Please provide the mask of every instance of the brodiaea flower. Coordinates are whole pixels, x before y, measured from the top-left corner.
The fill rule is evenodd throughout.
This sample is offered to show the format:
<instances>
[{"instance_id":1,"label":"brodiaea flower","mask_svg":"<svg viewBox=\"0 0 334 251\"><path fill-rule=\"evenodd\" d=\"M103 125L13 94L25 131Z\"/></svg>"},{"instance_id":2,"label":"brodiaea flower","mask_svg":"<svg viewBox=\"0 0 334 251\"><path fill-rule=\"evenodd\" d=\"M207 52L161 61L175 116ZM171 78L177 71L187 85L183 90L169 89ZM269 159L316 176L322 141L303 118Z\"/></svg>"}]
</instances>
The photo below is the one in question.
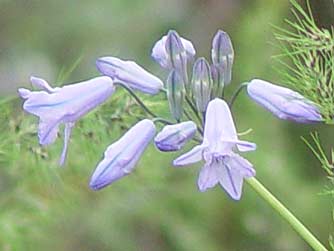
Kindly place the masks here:
<instances>
[{"instance_id":1,"label":"brodiaea flower","mask_svg":"<svg viewBox=\"0 0 334 251\"><path fill-rule=\"evenodd\" d=\"M154 136L156 131L154 123L151 120L145 119L136 124L128 131L116 142L109 146L105 152L103 160L99 163L92 176L90 183L90 187L94 190L98 190L127 175L131 173L142 154Z\"/></svg>"},{"instance_id":2,"label":"brodiaea flower","mask_svg":"<svg viewBox=\"0 0 334 251\"><path fill-rule=\"evenodd\" d=\"M191 164L199 161L204 158L205 164L200 171L198 181L198 189L203 192L219 183L222 187L233 199L237 200L241 199L243 179L255 176L255 172L251 163L233 151L237 149L240 151L251 151L257 149L254 143L239 140L237 134L230 110L226 102L217 98L209 103L206 114L203 143L195 147L190 151L177 158L173 163L176 166L182 166Z\"/></svg>"},{"instance_id":3,"label":"brodiaea flower","mask_svg":"<svg viewBox=\"0 0 334 251\"><path fill-rule=\"evenodd\" d=\"M257 79L253 79L247 86L247 91L250 97L256 102L271 112L276 116L281 119L292 120L296 122L303 123L307 123L318 122L323 120L321 115L317 107L314 103L307 99L297 92L291 90L287 88L271 84L269 82Z\"/></svg>"},{"instance_id":4,"label":"brodiaea flower","mask_svg":"<svg viewBox=\"0 0 334 251\"><path fill-rule=\"evenodd\" d=\"M61 87L62 88L52 88L45 80L31 76L31 81L34 86L44 90L40 91L31 91L22 87L18 91L20 95L25 101L23 105L24 110L39 117L38 137L41 145L47 145L53 143L56 139L59 126L61 123L65 123L64 141L64 145L60 160L60 166L64 163L66 156L68 143L72 128L77 120L90 111L102 103L114 92L115 88L112 80L108 77L98 77L82 82Z\"/></svg>"}]
</instances>

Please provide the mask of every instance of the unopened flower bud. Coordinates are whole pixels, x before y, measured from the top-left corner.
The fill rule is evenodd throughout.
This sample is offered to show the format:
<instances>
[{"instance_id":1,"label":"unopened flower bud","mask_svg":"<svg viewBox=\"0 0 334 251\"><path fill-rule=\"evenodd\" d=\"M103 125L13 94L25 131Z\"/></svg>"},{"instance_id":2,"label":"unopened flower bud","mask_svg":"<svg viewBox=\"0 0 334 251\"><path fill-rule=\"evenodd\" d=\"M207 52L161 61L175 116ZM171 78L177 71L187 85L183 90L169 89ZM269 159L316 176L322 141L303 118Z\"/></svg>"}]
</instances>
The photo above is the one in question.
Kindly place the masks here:
<instances>
[{"instance_id":1,"label":"unopened flower bud","mask_svg":"<svg viewBox=\"0 0 334 251\"><path fill-rule=\"evenodd\" d=\"M174 119L178 121L181 119L183 111L183 107L184 93L185 92L183 78L174 70L172 70L169 75L167 79L167 96L171 113Z\"/></svg>"},{"instance_id":2,"label":"unopened flower bud","mask_svg":"<svg viewBox=\"0 0 334 251\"><path fill-rule=\"evenodd\" d=\"M124 84L136 90L149 94L153 95L158 93L163 87L163 82L157 77L147 71L136 63L132 61L125 61L115 57L103 57L96 60L96 65L99 71L103 74L112 78L115 82L119 82Z\"/></svg>"},{"instance_id":3,"label":"unopened flower bud","mask_svg":"<svg viewBox=\"0 0 334 251\"><path fill-rule=\"evenodd\" d=\"M171 70L173 67L170 56L166 49L167 35L164 35L160 40L156 42L152 49L152 51L151 55L156 62L162 67L166 69ZM184 38L180 37L178 38L180 39L174 39L172 40L177 40L178 47L181 47L178 41L179 40L180 40L185 51L187 60L191 60L195 56L196 52L192 42ZM177 33L175 31L171 31L168 34L172 33L176 33L177 38L178 37Z\"/></svg>"},{"instance_id":4,"label":"unopened flower bud","mask_svg":"<svg viewBox=\"0 0 334 251\"><path fill-rule=\"evenodd\" d=\"M223 71L216 66L215 65L211 65L212 86L212 94L211 92L212 98L220 98L223 96L224 86L224 75Z\"/></svg>"},{"instance_id":5,"label":"unopened flower bud","mask_svg":"<svg viewBox=\"0 0 334 251\"><path fill-rule=\"evenodd\" d=\"M218 73L221 74L224 80L224 84L227 85L231 82L232 74L232 67L234 59L234 52L231 40L228 34L222 30L218 30L218 31L214 37L212 43L212 48L211 52L212 60L213 64L219 69Z\"/></svg>"},{"instance_id":6,"label":"unopened flower bud","mask_svg":"<svg viewBox=\"0 0 334 251\"><path fill-rule=\"evenodd\" d=\"M195 134L197 128L195 123L191 121L186 121L188 122L183 122L178 124L165 126L160 133L156 136L154 140L156 145L159 150L164 151L177 151L181 149Z\"/></svg>"},{"instance_id":7,"label":"unopened flower bud","mask_svg":"<svg viewBox=\"0 0 334 251\"><path fill-rule=\"evenodd\" d=\"M205 112L207 105L209 102L211 98L212 84L211 72L210 67L208 63L205 58L198 58L194 64L193 68L192 83L191 81L192 86L192 90L195 97L197 108L200 112Z\"/></svg>"},{"instance_id":8,"label":"unopened flower bud","mask_svg":"<svg viewBox=\"0 0 334 251\"><path fill-rule=\"evenodd\" d=\"M166 52L170 62L172 69L174 69L182 76L185 83L189 82L188 81L187 68L187 56L186 51L183 45L180 37L176 31L172 30L168 32L165 45Z\"/></svg>"},{"instance_id":9,"label":"unopened flower bud","mask_svg":"<svg viewBox=\"0 0 334 251\"><path fill-rule=\"evenodd\" d=\"M322 121L323 119L316 105L311 101L307 99L297 92L284 87L278 86L262 80L257 79L253 79L247 86L247 91L249 96L256 102L271 112L276 116L281 119L290 120L301 123L309 123Z\"/></svg>"},{"instance_id":10,"label":"unopened flower bud","mask_svg":"<svg viewBox=\"0 0 334 251\"><path fill-rule=\"evenodd\" d=\"M136 124L130 129L117 141L108 147L104 154L103 160L99 163L92 176L89 185L94 190L99 190L119 179L130 174L139 160L142 154L145 150L154 136L156 131L154 123L151 120L145 119Z\"/></svg>"}]
</instances>

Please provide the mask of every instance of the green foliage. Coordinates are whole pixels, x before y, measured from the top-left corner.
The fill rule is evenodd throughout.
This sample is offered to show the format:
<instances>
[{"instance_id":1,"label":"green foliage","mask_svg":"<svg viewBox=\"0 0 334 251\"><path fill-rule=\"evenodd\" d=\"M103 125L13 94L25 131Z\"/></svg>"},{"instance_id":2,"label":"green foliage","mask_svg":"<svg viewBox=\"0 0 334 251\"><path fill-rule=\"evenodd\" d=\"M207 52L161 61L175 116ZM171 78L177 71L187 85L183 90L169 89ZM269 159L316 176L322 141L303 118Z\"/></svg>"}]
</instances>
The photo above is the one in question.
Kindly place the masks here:
<instances>
[{"instance_id":1,"label":"green foliage","mask_svg":"<svg viewBox=\"0 0 334 251\"><path fill-rule=\"evenodd\" d=\"M314 146L304 137L301 138L304 142L310 149L321 164L322 168L326 171L329 176L332 177L334 176L334 149L331 149L331 151L330 160L326 155L326 154L323 149L322 145L320 141L319 134L316 132L312 132L314 133L310 133Z\"/></svg>"},{"instance_id":2,"label":"green foliage","mask_svg":"<svg viewBox=\"0 0 334 251\"><path fill-rule=\"evenodd\" d=\"M287 19L286 21L290 27L290 29L277 28L278 32L275 37L281 42L281 46L283 53L279 58L282 56L288 57L292 64L292 66L281 60L286 69L282 71L285 78L286 83L296 90L303 94L304 96L318 105L322 115L327 123L332 124L334 116L334 99L333 95L334 91L334 29L333 25L330 29L320 28L316 23L310 8L309 1L307 1L307 10L305 10L295 0L291 0L293 7L292 11L295 17L296 21L291 21Z\"/></svg>"}]
</instances>

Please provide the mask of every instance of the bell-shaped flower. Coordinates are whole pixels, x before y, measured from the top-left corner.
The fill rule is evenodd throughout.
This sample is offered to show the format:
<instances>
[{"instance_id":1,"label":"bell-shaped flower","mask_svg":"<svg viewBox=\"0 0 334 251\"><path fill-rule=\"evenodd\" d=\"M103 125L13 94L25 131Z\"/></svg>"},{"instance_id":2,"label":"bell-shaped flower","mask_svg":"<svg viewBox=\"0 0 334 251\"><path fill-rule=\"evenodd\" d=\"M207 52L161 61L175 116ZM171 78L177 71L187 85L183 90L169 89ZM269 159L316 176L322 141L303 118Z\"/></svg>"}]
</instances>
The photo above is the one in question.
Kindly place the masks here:
<instances>
[{"instance_id":1,"label":"bell-shaped flower","mask_svg":"<svg viewBox=\"0 0 334 251\"><path fill-rule=\"evenodd\" d=\"M162 67L166 69L170 69L175 68L176 61L174 60L176 59L180 61L180 55L185 56L184 60L186 59L191 60L195 56L196 52L194 47L191 41L185 39L179 36L175 31L171 30L168 34L164 36L158 41L157 41L152 49L151 55L156 62ZM178 54L178 59L177 57Z\"/></svg>"},{"instance_id":2,"label":"bell-shaped flower","mask_svg":"<svg viewBox=\"0 0 334 251\"><path fill-rule=\"evenodd\" d=\"M43 90L39 91L31 91L22 87L18 90L19 94L25 101L23 105L23 109L28 112L39 117L38 135L40 144L43 145L47 145L53 143L57 136L59 126L61 123L65 123L64 140L64 145L60 161L60 166L64 163L67 151L68 143L73 125L77 120L102 103L114 92L115 88L112 80L108 77L99 77L78 83L64 86L60 88L53 88L44 80L40 78L32 77L31 78L32 85Z\"/></svg>"},{"instance_id":3,"label":"bell-shaped flower","mask_svg":"<svg viewBox=\"0 0 334 251\"><path fill-rule=\"evenodd\" d=\"M158 133L154 140L156 146L159 150L164 151L177 151L181 149L190 139L192 139L196 132L197 128L196 124L195 123L191 121L186 121L188 122L184 122L173 125L168 125L163 128L161 132Z\"/></svg>"},{"instance_id":4,"label":"bell-shaped flower","mask_svg":"<svg viewBox=\"0 0 334 251\"><path fill-rule=\"evenodd\" d=\"M104 154L104 157L95 170L91 178L89 186L94 190L99 190L119 179L131 173L143 153L154 136L156 131L154 123L151 120L145 119L136 124L129 130L117 141L108 147Z\"/></svg>"},{"instance_id":5,"label":"bell-shaped flower","mask_svg":"<svg viewBox=\"0 0 334 251\"><path fill-rule=\"evenodd\" d=\"M172 70L169 75L166 82L167 90L167 96L170 110L172 115L174 119L178 121L181 119L183 112L183 105L185 93L184 84L182 77L174 70Z\"/></svg>"},{"instance_id":6,"label":"bell-shaped flower","mask_svg":"<svg viewBox=\"0 0 334 251\"><path fill-rule=\"evenodd\" d=\"M226 102L217 98L210 102L207 109L204 131L204 138L202 144L194 147L191 151L180 156L172 163L176 166L182 166L191 164L199 161L205 159L205 164L200 171L198 181L198 189L203 192L219 183L222 188L235 200L239 200L241 196L242 192L243 179L255 176L255 172L251 163L235 152L236 148L240 151L251 151L256 149L256 144L239 140L237 134L230 110Z\"/></svg>"},{"instance_id":7,"label":"bell-shaped flower","mask_svg":"<svg viewBox=\"0 0 334 251\"><path fill-rule=\"evenodd\" d=\"M287 88L275 85L263 80L255 79L248 83L247 88L248 95L256 102L271 112L276 116L281 119L290 120L301 123L312 123L322 121L323 119L318 108L314 103L307 99L299 93Z\"/></svg>"},{"instance_id":8,"label":"bell-shaped flower","mask_svg":"<svg viewBox=\"0 0 334 251\"><path fill-rule=\"evenodd\" d=\"M217 72L220 76L219 77L220 81L219 85L226 85L230 83L231 82L232 74L232 67L234 59L234 52L231 40L228 34L222 30L218 30L212 41L212 47L211 54L213 65L217 67Z\"/></svg>"},{"instance_id":9,"label":"bell-shaped flower","mask_svg":"<svg viewBox=\"0 0 334 251\"><path fill-rule=\"evenodd\" d=\"M195 98L197 109L202 112L205 112L208 104L211 98L212 87L212 83L211 70L209 65L205 58L198 58L194 64L193 69L192 82L191 80L192 90Z\"/></svg>"},{"instance_id":10,"label":"bell-shaped flower","mask_svg":"<svg viewBox=\"0 0 334 251\"><path fill-rule=\"evenodd\" d=\"M153 95L158 93L163 87L163 82L157 77L147 71L136 63L132 61L125 61L115 57L102 57L96 60L96 64L97 68L102 74L110 77L114 80L115 84L118 82L124 84L129 87L136 90L149 94Z\"/></svg>"}]
</instances>

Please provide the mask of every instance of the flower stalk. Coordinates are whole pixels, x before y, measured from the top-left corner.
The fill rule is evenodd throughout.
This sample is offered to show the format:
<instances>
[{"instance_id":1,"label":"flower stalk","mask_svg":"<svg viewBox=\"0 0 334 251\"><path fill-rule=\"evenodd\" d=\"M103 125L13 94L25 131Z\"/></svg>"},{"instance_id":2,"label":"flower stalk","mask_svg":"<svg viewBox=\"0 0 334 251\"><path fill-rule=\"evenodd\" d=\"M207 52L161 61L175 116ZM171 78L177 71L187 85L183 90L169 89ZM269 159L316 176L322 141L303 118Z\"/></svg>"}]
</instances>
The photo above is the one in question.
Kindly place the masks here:
<instances>
[{"instance_id":1,"label":"flower stalk","mask_svg":"<svg viewBox=\"0 0 334 251\"><path fill-rule=\"evenodd\" d=\"M328 249L310 232L300 220L296 218L292 212L288 209L268 190L254 177L246 179L247 183L278 213L279 213L282 218L286 220L297 233L316 251L328 251Z\"/></svg>"}]
</instances>

